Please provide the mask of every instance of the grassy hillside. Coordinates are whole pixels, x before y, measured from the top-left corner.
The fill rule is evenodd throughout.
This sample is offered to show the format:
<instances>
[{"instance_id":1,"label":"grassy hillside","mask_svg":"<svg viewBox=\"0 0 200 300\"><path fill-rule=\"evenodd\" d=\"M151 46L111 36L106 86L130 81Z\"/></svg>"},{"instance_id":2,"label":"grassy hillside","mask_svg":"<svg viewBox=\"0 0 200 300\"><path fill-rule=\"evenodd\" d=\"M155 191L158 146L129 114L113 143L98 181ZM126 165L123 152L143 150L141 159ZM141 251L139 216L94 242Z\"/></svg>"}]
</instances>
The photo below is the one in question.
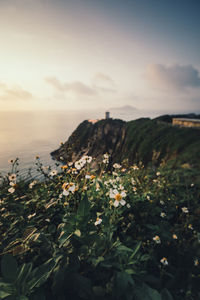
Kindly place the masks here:
<instances>
[{"instance_id":1,"label":"grassy hillside","mask_svg":"<svg viewBox=\"0 0 200 300\"><path fill-rule=\"evenodd\" d=\"M140 119L135 121L127 122L126 127L126 136L123 147L121 160L128 158L130 162L137 162L142 161L146 165L151 162L156 165L165 164L169 164L172 166L179 166L184 164L188 164L192 167L200 167L200 129L174 127L165 123L161 124L156 121L158 120Z\"/></svg>"}]
</instances>

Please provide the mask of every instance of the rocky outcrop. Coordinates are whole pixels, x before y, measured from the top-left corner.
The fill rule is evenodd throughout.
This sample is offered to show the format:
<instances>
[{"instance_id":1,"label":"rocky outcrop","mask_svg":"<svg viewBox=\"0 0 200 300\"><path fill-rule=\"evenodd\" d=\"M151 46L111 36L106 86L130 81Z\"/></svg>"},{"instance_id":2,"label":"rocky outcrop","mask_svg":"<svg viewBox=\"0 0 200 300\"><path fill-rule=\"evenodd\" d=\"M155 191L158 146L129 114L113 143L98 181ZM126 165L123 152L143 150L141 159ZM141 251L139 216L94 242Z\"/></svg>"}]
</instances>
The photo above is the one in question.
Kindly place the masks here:
<instances>
[{"instance_id":1,"label":"rocky outcrop","mask_svg":"<svg viewBox=\"0 0 200 300\"><path fill-rule=\"evenodd\" d=\"M106 119L93 123L86 121L82 122L72 134L66 142L58 149L51 153L52 157L60 161L66 162L73 161L73 162L79 159L84 155L88 155L94 157L96 162L102 161L102 156L104 153L108 153L113 161L118 160L119 159L119 155L122 151L123 143L124 143L126 130L125 131L126 122L118 119Z\"/></svg>"}]
</instances>

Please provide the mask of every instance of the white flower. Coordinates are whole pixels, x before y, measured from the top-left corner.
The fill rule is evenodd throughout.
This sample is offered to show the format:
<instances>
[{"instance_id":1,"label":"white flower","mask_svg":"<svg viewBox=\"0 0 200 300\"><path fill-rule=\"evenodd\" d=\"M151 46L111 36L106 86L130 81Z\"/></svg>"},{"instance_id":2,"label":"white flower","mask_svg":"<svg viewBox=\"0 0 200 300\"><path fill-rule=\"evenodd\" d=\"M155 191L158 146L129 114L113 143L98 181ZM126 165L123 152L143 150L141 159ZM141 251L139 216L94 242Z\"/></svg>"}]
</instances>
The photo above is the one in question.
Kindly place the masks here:
<instances>
[{"instance_id":1,"label":"white flower","mask_svg":"<svg viewBox=\"0 0 200 300\"><path fill-rule=\"evenodd\" d=\"M161 212L160 216L163 218L166 217L166 213L165 212Z\"/></svg>"},{"instance_id":2,"label":"white flower","mask_svg":"<svg viewBox=\"0 0 200 300\"><path fill-rule=\"evenodd\" d=\"M110 198L114 198L115 200L113 204L116 207L118 207L120 203L123 207L126 203L126 201L122 198L125 197L126 197L126 195L125 191L121 191L120 193L117 189L112 190L114 189L110 189Z\"/></svg>"},{"instance_id":3,"label":"white flower","mask_svg":"<svg viewBox=\"0 0 200 300\"><path fill-rule=\"evenodd\" d=\"M134 179L132 177L131 180L132 185L135 185L136 183Z\"/></svg>"},{"instance_id":4,"label":"white flower","mask_svg":"<svg viewBox=\"0 0 200 300\"><path fill-rule=\"evenodd\" d=\"M85 163L85 161L79 160L77 161L76 161L74 165L77 170L79 170L84 167Z\"/></svg>"},{"instance_id":5,"label":"white flower","mask_svg":"<svg viewBox=\"0 0 200 300\"><path fill-rule=\"evenodd\" d=\"M162 174L159 172L157 172L156 175L159 176Z\"/></svg>"},{"instance_id":6,"label":"white flower","mask_svg":"<svg viewBox=\"0 0 200 300\"><path fill-rule=\"evenodd\" d=\"M153 240L158 244L162 243L161 242L160 237L157 235L153 237Z\"/></svg>"},{"instance_id":7,"label":"white flower","mask_svg":"<svg viewBox=\"0 0 200 300\"><path fill-rule=\"evenodd\" d=\"M124 190L124 187L121 183L119 186L119 190L122 190L120 191Z\"/></svg>"},{"instance_id":8,"label":"white flower","mask_svg":"<svg viewBox=\"0 0 200 300\"><path fill-rule=\"evenodd\" d=\"M182 207L182 212L187 213L185 214L189 213L188 208L186 207Z\"/></svg>"},{"instance_id":9,"label":"white flower","mask_svg":"<svg viewBox=\"0 0 200 300\"><path fill-rule=\"evenodd\" d=\"M87 163L91 163L92 159L92 157L87 155L83 156L81 159L81 161L84 162L84 165L87 161Z\"/></svg>"},{"instance_id":10,"label":"white flower","mask_svg":"<svg viewBox=\"0 0 200 300\"><path fill-rule=\"evenodd\" d=\"M86 179L91 179L91 180L95 179L95 175L91 174L93 175L87 174L85 176Z\"/></svg>"},{"instance_id":11,"label":"white flower","mask_svg":"<svg viewBox=\"0 0 200 300\"><path fill-rule=\"evenodd\" d=\"M13 193L15 192L15 188L13 187L12 187L8 189L8 192Z\"/></svg>"},{"instance_id":12,"label":"white flower","mask_svg":"<svg viewBox=\"0 0 200 300\"><path fill-rule=\"evenodd\" d=\"M159 261L164 265L168 265L168 262L166 258L164 257Z\"/></svg>"},{"instance_id":13,"label":"white flower","mask_svg":"<svg viewBox=\"0 0 200 300\"><path fill-rule=\"evenodd\" d=\"M133 192L136 193L137 193L137 188L135 187L133 187Z\"/></svg>"},{"instance_id":14,"label":"white flower","mask_svg":"<svg viewBox=\"0 0 200 300\"><path fill-rule=\"evenodd\" d=\"M16 173L15 175L14 173L10 175L9 178L10 181L16 181Z\"/></svg>"},{"instance_id":15,"label":"white flower","mask_svg":"<svg viewBox=\"0 0 200 300\"><path fill-rule=\"evenodd\" d=\"M107 153L102 156L104 157L103 162L104 164L108 164L109 162L109 155Z\"/></svg>"},{"instance_id":16,"label":"white flower","mask_svg":"<svg viewBox=\"0 0 200 300\"><path fill-rule=\"evenodd\" d=\"M137 165L133 165L131 168L134 170L139 170L139 167Z\"/></svg>"},{"instance_id":17,"label":"white flower","mask_svg":"<svg viewBox=\"0 0 200 300\"><path fill-rule=\"evenodd\" d=\"M193 228L192 224L189 224L188 227L189 229L193 230Z\"/></svg>"},{"instance_id":18,"label":"white flower","mask_svg":"<svg viewBox=\"0 0 200 300\"><path fill-rule=\"evenodd\" d=\"M78 173L76 169L77 168L72 168L72 174L78 174Z\"/></svg>"},{"instance_id":19,"label":"white flower","mask_svg":"<svg viewBox=\"0 0 200 300\"><path fill-rule=\"evenodd\" d=\"M129 207L130 209L131 205L129 203L126 205L128 209Z\"/></svg>"},{"instance_id":20,"label":"white flower","mask_svg":"<svg viewBox=\"0 0 200 300\"><path fill-rule=\"evenodd\" d=\"M113 167L116 169L120 169L121 167L121 165L117 163L113 164Z\"/></svg>"},{"instance_id":21,"label":"white flower","mask_svg":"<svg viewBox=\"0 0 200 300\"><path fill-rule=\"evenodd\" d=\"M49 176L53 176L52 177L56 175L57 175L58 171L57 173L57 170L52 170L49 174Z\"/></svg>"},{"instance_id":22,"label":"white flower","mask_svg":"<svg viewBox=\"0 0 200 300\"><path fill-rule=\"evenodd\" d=\"M113 176L118 176L118 173L114 171L112 172Z\"/></svg>"},{"instance_id":23,"label":"white flower","mask_svg":"<svg viewBox=\"0 0 200 300\"><path fill-rule=\"evenodd\" d=\"M95 224L95 226L99 225L100 223L101 225L102 219L98 217L97 218L94 224Z\"/></svg>"},{"instance_id":24,"label":"white flower","mask_svg":"<svg viewBox=\"0 0 200 300\"><path fill-rule=\"evenodd\" d=\"M32 189L32 187L38 182L35 180L29 184L29 188Z\"/></svg>"},{"instance_id":25,"label":"white flower","mask_svg":"<svg viewBox=\"0 0 200 300\"><path fill-rule=\"evenodd\" d=\"M68 183L64 183L62 187L63 189L63 195L68 196L70 192L73 193L75 192L76 188L75 184L72 182Z\"/></svg>"},{"instance_id":26,"label":"white flower","mask_svg":"<svg viewBox=\"0 0 200 300\"><path fill-rule=\"evenodd\" d=\"M196 258L194 261L194 265L197 266L199 265L199 260Z\"/></svg>"},{"instance_id":27,"label":"white flower","mask_svg":"<svg viewBox=\"0 0 200 300\"><path fill-rule=\"evenodd\" d=\"M160 200L160 204L163 205L164 205L164 201L162 200Z\"/></svg>"}]
</instances>

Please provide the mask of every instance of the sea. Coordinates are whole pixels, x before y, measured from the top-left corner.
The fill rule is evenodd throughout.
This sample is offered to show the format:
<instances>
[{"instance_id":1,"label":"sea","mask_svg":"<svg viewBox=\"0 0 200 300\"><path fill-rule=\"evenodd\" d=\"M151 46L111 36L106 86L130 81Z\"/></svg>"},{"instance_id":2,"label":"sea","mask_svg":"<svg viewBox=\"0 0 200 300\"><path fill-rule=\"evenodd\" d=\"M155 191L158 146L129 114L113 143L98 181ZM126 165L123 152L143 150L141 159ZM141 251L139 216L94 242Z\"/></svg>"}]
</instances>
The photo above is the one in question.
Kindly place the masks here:
<instances>
[{"instance_id":1,"label":"sea","mask_svg":"<svg viewBox=\"0 0 200 300\"><path fill-rule=\"evenodd\" d=\"M52 168L56 168L56 161L52 159L50 153L59 148L61 142L65 142L81 122L88 119L101 119L105 117L105 112L101 110L89 111L0 111L0 174L4 175L11 171L11 163L8 161L19 158L19 164L18 168L21 174L26 174L31 167L33 177L37 175L36 156L40 156L40 162L45 166L51 166ZM148 117L152 118L162 114L162 112L127 111L123 112L118 110L111 112L110 117L121 119L127 121L136 119L142 117Z\"/></svg>"}]
</instances>

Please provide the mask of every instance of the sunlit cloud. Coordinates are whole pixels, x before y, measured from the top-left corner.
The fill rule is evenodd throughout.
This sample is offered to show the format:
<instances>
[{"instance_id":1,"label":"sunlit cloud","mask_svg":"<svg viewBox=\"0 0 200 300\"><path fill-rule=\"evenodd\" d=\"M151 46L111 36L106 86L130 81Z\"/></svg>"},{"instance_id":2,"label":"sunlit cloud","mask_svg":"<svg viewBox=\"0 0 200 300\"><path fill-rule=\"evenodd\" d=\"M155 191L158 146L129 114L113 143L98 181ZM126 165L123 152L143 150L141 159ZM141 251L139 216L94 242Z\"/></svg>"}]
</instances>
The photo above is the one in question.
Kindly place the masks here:
<instances>
[{"instance_id":1,"label":"sunlit cloud","mask_svg":"<svg viewBox=\"0 0 200 300\"><path fill-rule=\"evenodd\" d=\"M110 93L116 93L115 84L113 79L109 76L100 72L99 72L95 74L95 75L92 79L92 83L94 88L101 92Z\"/></svg>"},{"instance_id":2,"label":"sunlit cloud","mask_svg":"<svg viewBox=\"0 0 200 300\"><path fill-rule=\"evenodd\" d=\"M182 65L176 64L172 66L166 66L162 64L151 64L150 67L149 65L145 74L146 77L153 86L160 88L182 89L184 88L191 87L200 87L200 76L198 70L191 65Z\"/></svg>"},{"instance_id":3,"label":"sunlit cloud","mask_svg":"<svg viewBox=\"0 0 200 300\"><path fill-rule=\"evenodd\" d=\"M111 86L115 86L113 79L109 76L105 74L99 72L97 73L96 73L93 79L93 82L98 85L99 84L109 84Z\"/></svg>"},{"instance_id":4,"label":"sunlit cloud","mask_svg":"<svg viewBox=\"0 0 200 300\"><path fill-rule=\"evenodd\" d=\"M32 98L34 96L28 91L23 89L19 86L9 87L5 84L4 83L0 83L0 100L5 101L10 100L8 101L13 100L19 101L22 100L28 100Z\"/></svg>"},{"instance_id":5,"label":"sunlit cloud","mask_svg":"<svg viewBox=\"0 0 200 300\"><path fill-rule=\"evenodd\" d=\"M70 83L64 82L66 83L62 83L55 77L49 77L45 78L45 81L58 91L64 93L71 92L76 95L85 95L89 96L96 95L97 93L97 91L93 88L79 81L74 81Z\"/></svg>"}]
</instances>

